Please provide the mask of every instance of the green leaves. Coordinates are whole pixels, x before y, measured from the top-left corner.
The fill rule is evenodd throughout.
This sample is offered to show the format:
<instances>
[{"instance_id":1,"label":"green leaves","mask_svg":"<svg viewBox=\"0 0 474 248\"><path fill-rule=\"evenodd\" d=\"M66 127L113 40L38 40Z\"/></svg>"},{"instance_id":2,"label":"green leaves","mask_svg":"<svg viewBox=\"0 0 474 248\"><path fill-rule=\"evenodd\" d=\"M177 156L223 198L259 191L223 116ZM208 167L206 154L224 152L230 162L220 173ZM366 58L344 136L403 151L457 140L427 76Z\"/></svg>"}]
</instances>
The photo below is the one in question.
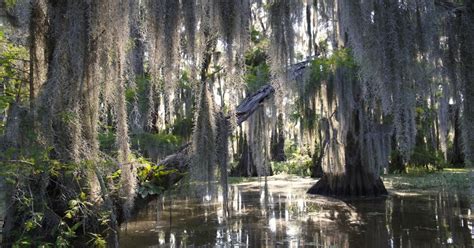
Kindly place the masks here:
<instances>
[{"instance_id":1,"label":"green leaves","mask_svg":"<svg viewBox=\"0 0 474 248\"><path fill-rule=\"evenodd\" d=\"M103 236L99 234L94 233L90 233L88 234L92 237L88 243L89 245L92 244L92 247L100 248L104 248L107 247L107 243Z\"/></svg>"},{"instance_id":2,"label":"green leaves","mask_svg":"<svg viewBox=\"0 0 474 248\"><path fill-rule=\"evenodd\" d=\"M334 51L332 55L328 57L321 57L316 59L312 61L310 74L309 81L309 85L312 87L319 86L323 80L327 80L330 75L335 72L336 68L341 67L346 67L352 69L356 69L357 65L353 57L350 49L345 48L339 49Z\"/></svg>"},{"instance_id":3,"label":"green leaves","mask_svg":"<svg viewBox=\"0 0 474 248\"><path fill-rule=\"evenodd\" d=\"M82 215L86 215L86 213L87 209L93 206L93 204L87 201L87 197L85 193L81 192L79 196L79 198L70 200L68 204L69 209L65 211L65 218L68 219L80 218Z\"/></svg>"},{"instance_id":4,"label":"green leaves","mask_svg":"<svg viewBox=\"0 0 474 248\"><path fill-rule=\"evenodd\" d=\"M161 186L156 185L151 182L145 182L141 184L138 190L139 195L143 198L145 198L150 195L156 195L160 194L165 191L165 188Z\"/></svg>"},{"instance_id":5,"label":"green leaves","mask_svg":"<svg viewBox=\"0 0 474 248\"><path fill-rule=\"evenodd\" d=\"M0 88L5 89L0 92L0 115L5 115L7 110L11 104L17 101L22 102L28 100L29 93L27 81L29 70L28 52L26 48L22 46L18 46L6 39L5 30L0 26ZM3 121L0 121L0 134L3 133L3 129L4 125ZM15 1L10 0L6 2L7 7L13 5Z\"/></svg>"},{"instance_id":6,"label":"green leaves","mask_svg":"<svg viewBox=\"0 0 474 248\"><path fill-rule=\"evenodd\" d=\"M17 1L18 0L6 0L4 1L7 8L12 8L16 5Z\"/></svg>"},{"instance_id":7,"label":"green leaves","mask_svg":"<svg viewBox=\"0 0 474 248\"><path fill-rule=\"evenodd\" d=\"M162 155L166 155L176 151L183 142L183 140L180 136L171 134L163 133L154 133L156 134L148 133L142 133L132 136L132 145L136 146L140 148L140 150L152 151L156 151L158 153Z\"/></svg>"},{"instance_id":8,"label":"green leaves","mask_svg":"<svg viewBox=\"0 0 474 248\"><path fill-rule=\"evenodd\" d=\"M40 212L33 212L31 218L26 221L24 225L25 225L25 230L28 232L33 230L39 227L40 229L42 220L43 220L44 214Z\"/></svg>"},{"instance_id":9,"label":"green leaves","mask_svg":"<svg viewBox=\"0 0 474 248\"><path fill-rule=\"evenodd\" d=\"M168 169L162 165L156 166L145 160L141 159L141 163L145 165L138 170L138 175L140 186L138 192L142 198L144 198L150 195L156 195L160 194L164 192L168 186L168 178L171 174L175 174L179 175L179 172L175 169Z\"/></svg>"},{"instance_id":10,"label":"green leaves","mask_svg":"<svg viewBox=\"0 0 474 248\"><path fill-rule=\"evenodd\" d=\"M62 221L59 225L59 234L56 239L55 246L56 247L62 247L66 248L67 247L71 247L69 240L77 237L76 232L77 229L81 226L81 222L74 224L71 228L66 222Z\"/></svg>"},{"instance_id":11,"label":"green leaves","mask_svg":"<svg viewBox=\"0 0 474 248\"><path fill-rule=\"evenodd\" d=\"M260 47L256 47L248 51L245 55L245 61L247 74L246 72L245 76L245 80L247 84L247 88L249 92L253 92L257 90L262 86L266 84L270 81L270 68L267 62L268 55L266 54L265 49Z\"/></svg>"},{"instance_id":12,"label":"green leaves","mask_svg":"<svg viewBox=\"0 0 474 248\"><path fill-rule=\"evenodd\" d=\"M389 185L393 188L399 190L414 190L418 189L423 190L427 190L432 189L432 190L444 188L449 190L464 189L468 189L470 186L469 169L444 169L446 170L435 172L419 171L410 171L405 175L388 175L384 176L384 182Z\"/></svg>"}]
</instances>

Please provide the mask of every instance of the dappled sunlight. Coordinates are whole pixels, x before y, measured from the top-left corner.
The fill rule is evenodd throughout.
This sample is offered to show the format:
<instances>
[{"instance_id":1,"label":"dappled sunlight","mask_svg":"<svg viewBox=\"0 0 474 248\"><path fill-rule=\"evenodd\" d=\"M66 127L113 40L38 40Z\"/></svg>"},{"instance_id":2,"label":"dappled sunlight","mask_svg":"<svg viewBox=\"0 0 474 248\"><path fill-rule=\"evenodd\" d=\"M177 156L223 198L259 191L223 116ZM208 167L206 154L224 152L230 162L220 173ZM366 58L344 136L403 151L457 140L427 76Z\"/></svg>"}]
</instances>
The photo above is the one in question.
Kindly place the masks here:
<instances>
[{"instance_id":1,"label":"dappled sunlight","mask_svg":"<svg viewBox=\"0 0 474 248\"><path fill-rule=\"evenodd\" d=\"M420 0L414 1L329 0L0 0L0 247L278 247L473 247L474 171L474 10L474 2L470 0Z\"/></svg>"}]
</instances>

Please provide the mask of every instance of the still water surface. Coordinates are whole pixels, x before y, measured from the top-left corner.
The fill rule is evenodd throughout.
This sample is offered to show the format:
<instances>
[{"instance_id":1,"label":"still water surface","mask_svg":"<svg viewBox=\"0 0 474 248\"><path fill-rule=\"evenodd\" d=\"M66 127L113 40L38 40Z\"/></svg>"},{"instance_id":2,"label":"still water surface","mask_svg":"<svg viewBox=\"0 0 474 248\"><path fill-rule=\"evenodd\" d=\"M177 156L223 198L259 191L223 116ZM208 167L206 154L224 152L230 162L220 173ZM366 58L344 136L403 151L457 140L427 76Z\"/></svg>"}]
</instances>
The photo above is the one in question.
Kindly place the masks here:
<instances>
[{"instance_id":1,"label":"still water surface","mask_svg":"<svg viewBox=\"0 0 474 248\"><path fill-rule=\"evenodd\" d=\"M169 194L149 204L133 219L121 226L120 239L121 247L288 247L470 247L474 246L474 222L472 196L467 192L450 192L442 190L430 193L391 193L389 197L344 202L331 198L308 195L304 192L316 181L311 179L271 177L267 183L260 181L231 185L229 189L228 217L226 219L222 198L214 200L190 198L179 194Z\"/></svg>"}]
</instances>

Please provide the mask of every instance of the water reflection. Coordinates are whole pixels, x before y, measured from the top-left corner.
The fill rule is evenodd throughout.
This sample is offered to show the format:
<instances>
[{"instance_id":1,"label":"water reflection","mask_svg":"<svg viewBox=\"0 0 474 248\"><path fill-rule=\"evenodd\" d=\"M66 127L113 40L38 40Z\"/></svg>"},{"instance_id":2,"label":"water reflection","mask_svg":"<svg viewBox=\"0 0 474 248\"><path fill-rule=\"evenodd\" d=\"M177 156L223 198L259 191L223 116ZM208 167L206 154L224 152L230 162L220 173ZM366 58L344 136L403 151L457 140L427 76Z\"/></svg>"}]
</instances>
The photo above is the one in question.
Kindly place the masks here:
<instances>
[{"instance_id":1,"label":"water reflection","mask_svg":"<svg viewBox=\"0 0 474 248\"><path fill-rule=\"evenodd\" d=\"M311 179L291 178L269 178L268 182L262 181L229 186L228 216L226 218L221 196L214 201L205 201L177 195L168 195L150 204L134 219L122 226L120 243L122 247L156 247L160 246L177 247L195 246L256 247L272 247L276 246L293 247L311 246L318 247L472 247L474 239L472 207L469 201L471 197L468 192L453 192L443 191L429 194L397 195L379 199L344 202L333 199L308 195L304 192L315 182Z\"/></svg>"}]
</instances>

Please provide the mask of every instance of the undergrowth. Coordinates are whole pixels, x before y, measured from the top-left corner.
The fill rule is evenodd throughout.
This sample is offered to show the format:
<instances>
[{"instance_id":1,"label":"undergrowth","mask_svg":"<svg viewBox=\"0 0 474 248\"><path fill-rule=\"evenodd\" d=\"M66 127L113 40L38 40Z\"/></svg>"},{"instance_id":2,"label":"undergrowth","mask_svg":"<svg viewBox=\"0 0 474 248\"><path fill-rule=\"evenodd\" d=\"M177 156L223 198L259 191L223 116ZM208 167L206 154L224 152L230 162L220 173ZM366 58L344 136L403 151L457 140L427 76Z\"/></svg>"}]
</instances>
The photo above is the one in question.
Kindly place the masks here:
<instances>
[{"instance_id":1,"label":"undergrowth","mask_svg":"<svg viewBox=\"0 0 474 248\"><path fill-rule=\"evenodd\" d=\"M447 168L441 171L430 171L426 170L424 171L419 169L415 170L408 170L408 174L392 174L383 176L384 182L387 187L399 190L421 189L422 190L445 188L446 189L467 189L471 186L470 171L469 169L461 169Z\"/></svg>"}]
</instances>

